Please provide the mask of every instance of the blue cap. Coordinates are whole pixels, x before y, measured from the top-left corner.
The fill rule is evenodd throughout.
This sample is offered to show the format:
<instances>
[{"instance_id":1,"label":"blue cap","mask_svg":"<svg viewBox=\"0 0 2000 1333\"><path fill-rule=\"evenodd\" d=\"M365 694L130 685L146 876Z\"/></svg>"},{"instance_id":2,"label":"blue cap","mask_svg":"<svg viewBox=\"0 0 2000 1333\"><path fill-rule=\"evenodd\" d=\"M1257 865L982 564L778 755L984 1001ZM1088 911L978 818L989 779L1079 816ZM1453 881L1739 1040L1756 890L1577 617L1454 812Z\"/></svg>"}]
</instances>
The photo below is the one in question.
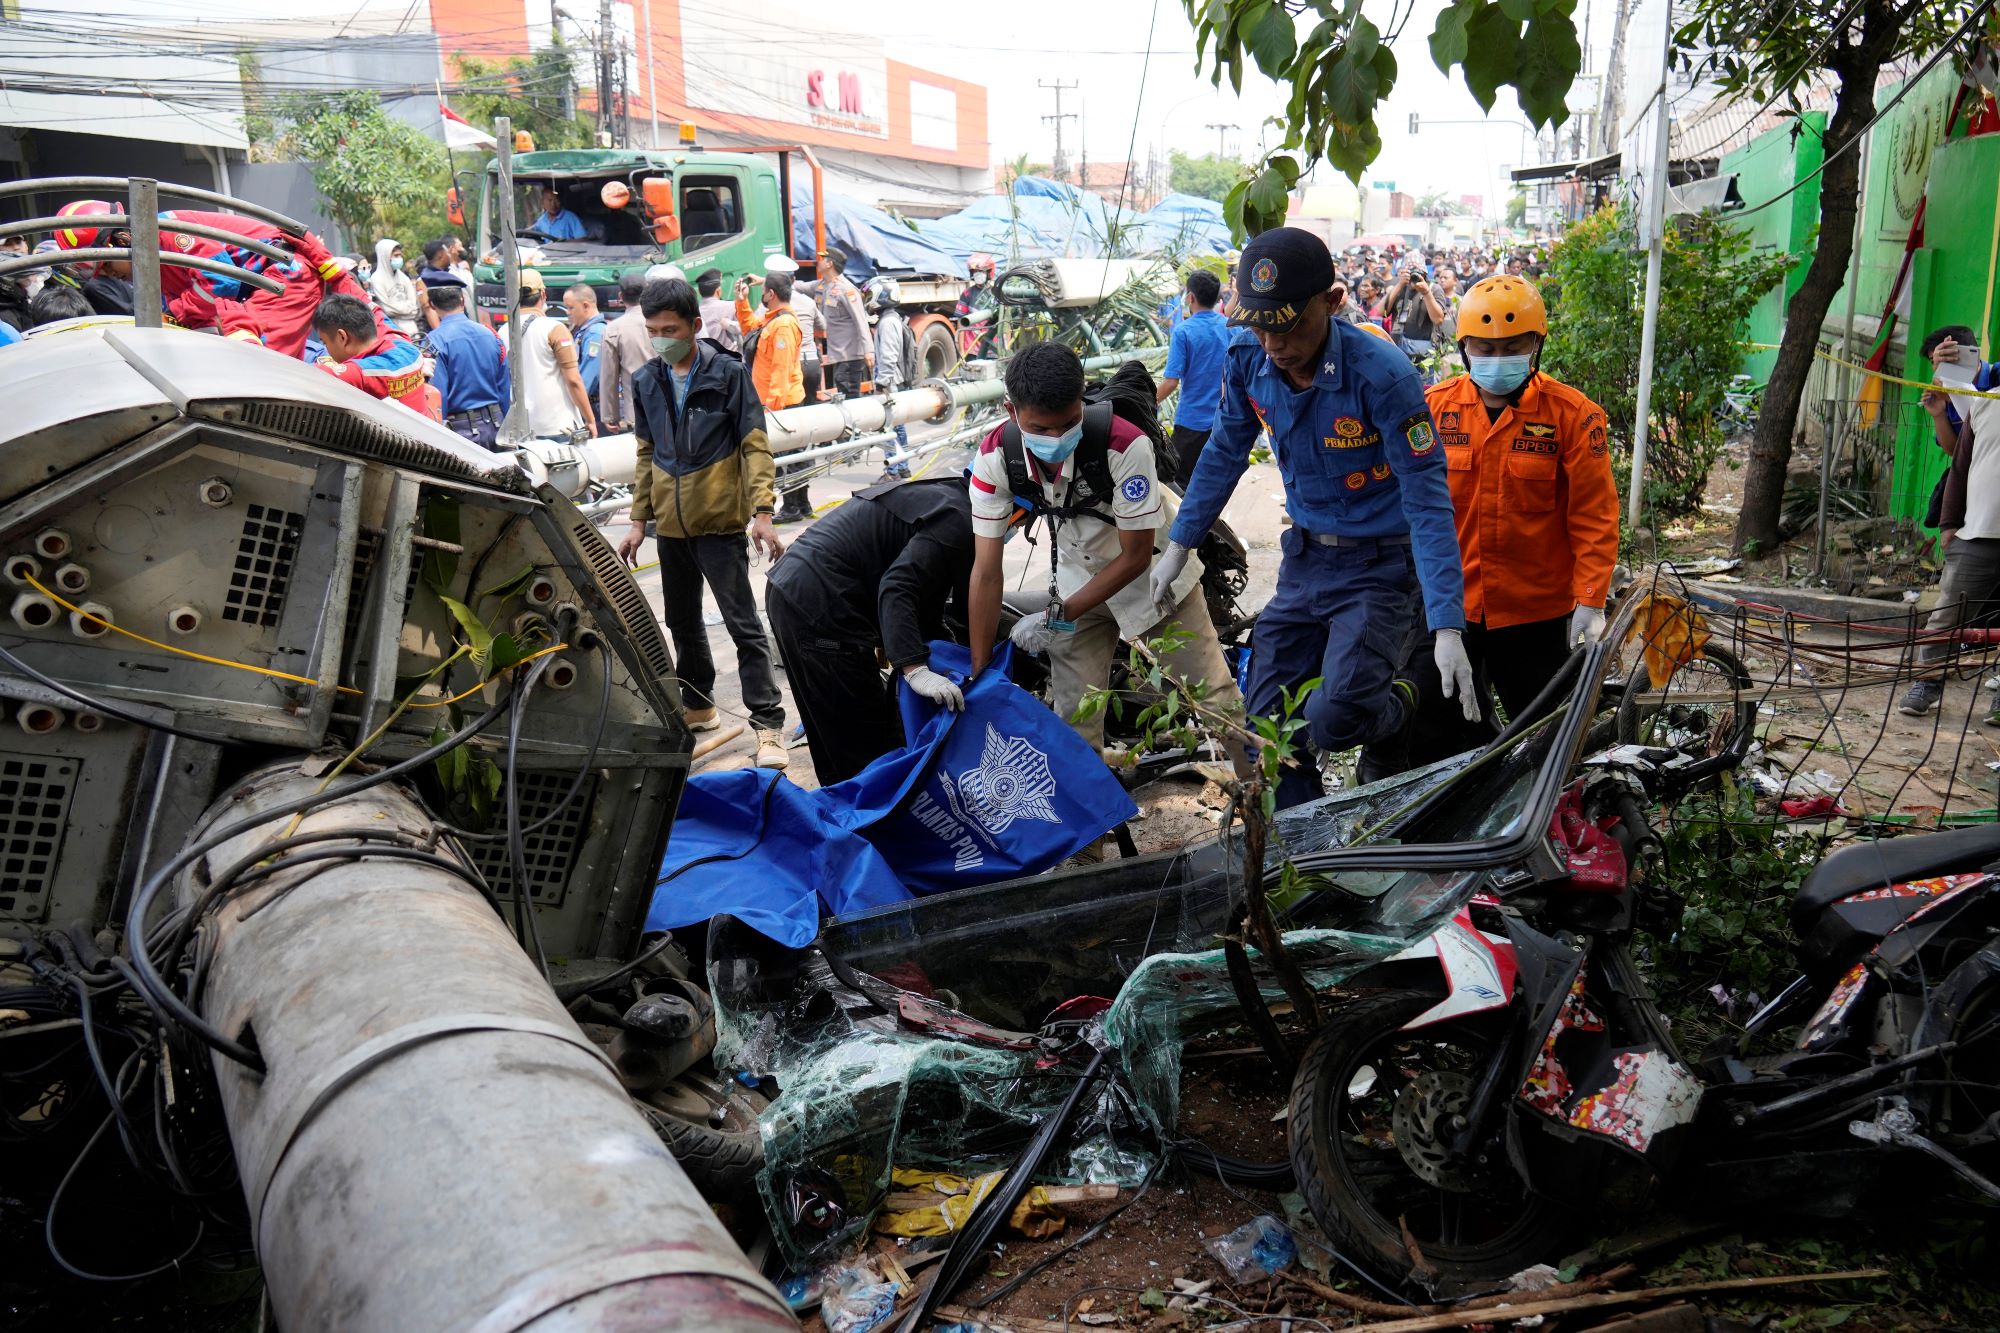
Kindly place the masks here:
<instances>
[{"instance_id":1,"label":"blue cap","mask_svg":"<svg viewBox=\"0 0 2000 1333\"><path fill-rule=\"evenodd\" d=\"M1325 243L1314 233L1298 228L1283 227L1267 231L1252 239L1244 248L1238 265L1235 293L1228 316L1229 324L1270 332L1287 332L1302 316L1305 304L1314 296L1328 291L1336 281L1331 255Z\"/></svg>"}]
</instances>

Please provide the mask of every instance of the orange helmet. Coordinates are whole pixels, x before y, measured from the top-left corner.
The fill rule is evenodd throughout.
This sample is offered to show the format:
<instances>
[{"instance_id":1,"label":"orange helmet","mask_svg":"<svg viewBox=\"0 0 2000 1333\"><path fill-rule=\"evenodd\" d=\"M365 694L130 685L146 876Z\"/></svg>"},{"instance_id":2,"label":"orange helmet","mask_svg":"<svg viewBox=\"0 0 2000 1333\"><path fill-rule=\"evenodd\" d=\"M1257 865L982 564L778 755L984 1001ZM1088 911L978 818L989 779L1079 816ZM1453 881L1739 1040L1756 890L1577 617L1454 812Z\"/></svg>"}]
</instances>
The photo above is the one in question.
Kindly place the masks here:
<instances>
[{"instance_id":1,"label":"orange helmet","mask_svg":"<svg viewBox=\"0 0 2000 1333\"><path fill-rule=\"evenodd\" d=\"M1371 320L1362 322L1356 326L1384 341L1395 345L1395 339L1381 326Z\"/></svg>"},{"instance_id":2,"label":"orange helmet","mask_svg":"<svg viewBox=\"0 0 2000 1333\"><path fill-rule=\"evenodd\" d=\"M1463 297L1457 320L1457 336L1502 339L1529 332L1548 337L1548 324L1545 304L1535 286L1522 277L1497 274L1477 282Z\"/></svg>"},{"instance_id":3,"label":"orange helmet","mask_svg":"<svg viewBox=\"0 0 2000 1333\"><path fill-rule=\"evenodd\" d=\"M62 249L79 249L96 247L103 229L92 226L72 228L64 227L55 230L54 236ZM123 209L103 200L77 200L63 206L56 216L64 218L85 215L103 215L120 213Z\"/></svg>"}]
</instances>

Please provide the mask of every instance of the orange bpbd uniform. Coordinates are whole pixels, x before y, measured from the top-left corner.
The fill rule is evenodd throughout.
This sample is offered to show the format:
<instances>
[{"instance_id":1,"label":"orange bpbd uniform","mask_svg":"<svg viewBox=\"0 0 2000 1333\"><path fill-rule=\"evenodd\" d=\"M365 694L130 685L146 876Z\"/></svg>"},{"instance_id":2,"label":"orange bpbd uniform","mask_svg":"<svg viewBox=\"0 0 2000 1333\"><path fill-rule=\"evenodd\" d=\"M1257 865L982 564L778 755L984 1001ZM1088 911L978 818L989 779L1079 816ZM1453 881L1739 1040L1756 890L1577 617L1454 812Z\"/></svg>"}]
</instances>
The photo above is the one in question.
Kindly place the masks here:
<instances>
[{"instance_id":1,"label":"orange bpbd uniform","mask_svg":"<svg viewBox=\"0 0 2000 1333\"><path fill-rule=\"evenodd\" d=\"M1602 409L1579 391L1536 371L1515 401L1492 420L1473 381L1463 374L1431 387L1425 396L1444 451L1465 578L1466 620L1493 629L1568 616L1576 606L1604 607L1617 556L1619 514Z\"/></svg>"}]
</instances>

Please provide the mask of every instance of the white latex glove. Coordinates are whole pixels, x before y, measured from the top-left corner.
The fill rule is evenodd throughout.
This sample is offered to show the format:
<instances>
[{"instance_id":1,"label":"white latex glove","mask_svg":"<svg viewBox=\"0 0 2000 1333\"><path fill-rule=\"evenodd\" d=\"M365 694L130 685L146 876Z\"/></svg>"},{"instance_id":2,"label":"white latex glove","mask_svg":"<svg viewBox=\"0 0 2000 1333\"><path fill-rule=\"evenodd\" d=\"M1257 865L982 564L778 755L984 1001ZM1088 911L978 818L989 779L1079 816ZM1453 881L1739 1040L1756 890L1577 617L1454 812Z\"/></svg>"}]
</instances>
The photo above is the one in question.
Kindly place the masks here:
<instances>
[{"instance_id":1,"label":"white latex glove","mask_svg":"<svg viewBox=\"0 0 2000 1333\"><path fill-rule=\"evenodd\" d=\"M1587 647L1596 642L1603 636L1606 624L1606 615L1603 608L1578 605L1573 611L1568 630L1568 643L1573 646L1580 643Z\"/></svg>"},{"instance_id":2,"label":"white latex glove","mask_svg":"<svg viewBox=\"0 0 2000 1333\"><path fill-rule=\"evenodd\" d=\"M1047 624L1047 611L1041 610L1022 617L1017 621L1010 635L1011 640L1017 648L1031 655L1039 656L1044 654L1056 631Z\"/></svg>"},{"instance_id":3,"label":"white latex glove","mask_svg":"<svg viewBox=\"0 0 2000 1333\"><path fill-rule=\"evenodd\" d=\"M1465 721L1476 722L1480 719L1481 711L1475 688L1472 668L1462 642L1462 633L1456 629L1440 629L1435 632L1434 655L1444 697L1458 699Z\"/></svg>"},{"instance_id":4,"label":"white latex glove","mask_svg":"<svg viewBox=\"0 0 2000 1333\"><path fill-rule=\"evenodd\" d=\"M1154 562L1149 589L1154 606L1163 615L1173 610L1179 601L1172 593L1172 586L1185 567L1190 556L1190 548L1171 542Z\"/></svg>"},{"instance_id":5,"label":"white latex glove","mask_svg":"<svg viewBox=\"0 0 2000 1333\"><path fill-rule=\"evenodd\" d=\"M905 669L904 680L914 693L951 711L962 711L965 702L960 687L941 674L921 663Z\"/></svg>"}]
</instances>

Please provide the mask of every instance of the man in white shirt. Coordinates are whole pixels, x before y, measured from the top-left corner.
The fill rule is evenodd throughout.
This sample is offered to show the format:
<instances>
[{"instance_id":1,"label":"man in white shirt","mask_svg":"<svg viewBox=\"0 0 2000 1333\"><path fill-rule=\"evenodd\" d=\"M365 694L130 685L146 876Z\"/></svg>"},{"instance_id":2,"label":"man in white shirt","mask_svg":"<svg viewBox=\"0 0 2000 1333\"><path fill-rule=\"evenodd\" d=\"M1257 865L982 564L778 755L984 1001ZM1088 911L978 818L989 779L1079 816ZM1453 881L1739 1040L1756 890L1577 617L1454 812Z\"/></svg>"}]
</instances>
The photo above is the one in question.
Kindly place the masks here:
<instances>
[{"instance_id":1,"label":"man in white shirt","mask_svg":"<svg viewBox=\"0 0 2000 1333\"><path fill-rule=\"evenodd\" d=\"M1948 637L1964 623L1983 623L2000 611L2000 401L1976 390L1985 364L1968 328L1954 327L1935 332L1924 341L1945 391L1925 392L1922 401L1932 416L1941 447L1949 440L1953 459L1940 513L1940 538L1945 544L1937 605L1925 624L1925 636L1938 636L1918 647L1918 671L1926 674L1913 682L1898 705L1901 713L1921 717L1942 701L1944 664L1957 647ZM1954 433L1948 425L1953 413L1963 422ZM2000 726L2000 707L1985 720Z\"/></svg>"},{"instance_id":2,"label":"man in white shirt","mask_svg":"<svg viewBox=\"0 0 2000 1333\"><path fill-rule=\"evenodd\" d=\"M522 407L527 413L529 434L539 437L574 438L596 434L595 420L580 369L576 344L565 324L546 313L546 283L540 271L530 268L522 270L516 317L522 321Z\"/></svg>"},{"instance_id":3,"label":"man in white shirt","mask_svg":"<svg viewBox=\"0 0 2000 1333\"><path fill-rule=\"evenodd\" d=\"M1147 577L1174 515L1172 495L1159 485L1153 443L1142 430L1112 413L1108 403L1085 408L1083 365L1074 352L1056 342L1035 342L1016 353L1006 367L1008 421L986 435L970 473L974 554L967 615L973 673L990 661L998 626L1003 583L1002 548L1019 506L1054 526L1048 606L1021 618L1010 636L1018 649L1050 657L1052 706L1088 743L1103 747L1103 711L1078 721L1074 716L1086 692L1106 687L1119 638L1154 640L1176 623L1190 635L1162 657L1166 671L1184 681L1207 683L1209 701L1225 709L1239 699L1199 587L1201 562L1189 558L1160 605L1153 601Z\"/></svg>"}]
</instances>

